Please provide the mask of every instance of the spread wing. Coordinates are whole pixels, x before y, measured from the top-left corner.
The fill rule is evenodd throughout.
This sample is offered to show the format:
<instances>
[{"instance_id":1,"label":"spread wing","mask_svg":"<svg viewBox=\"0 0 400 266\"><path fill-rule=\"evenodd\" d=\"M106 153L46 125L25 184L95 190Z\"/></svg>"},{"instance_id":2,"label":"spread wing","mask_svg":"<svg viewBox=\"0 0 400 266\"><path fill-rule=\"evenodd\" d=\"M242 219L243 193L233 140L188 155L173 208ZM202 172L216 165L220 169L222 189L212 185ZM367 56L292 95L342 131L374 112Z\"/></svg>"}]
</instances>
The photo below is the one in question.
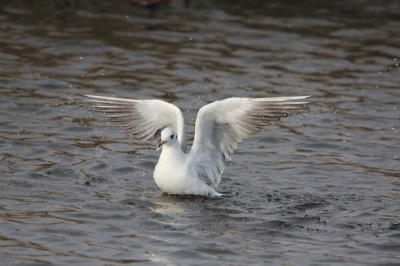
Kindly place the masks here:
<instances>
[{"instance_id":1,"label":"spread wing","mask_svg":"<svg viewBox=\"0 0 400 266\"><path fill-rule=\"evenodd\" d=\"M189 154L195 165L197 173L202 177L208 177L215 188L220 183L221 177L225 167L225 159L230 160L232 151L242 139L250 137L263 130L263 127L271 122L276 121L291 114L296 113L307 109L305 105L308 102L298 102L297 100L305 99L310 96L301 96L297 97L251 98L232 98L212 103L207 105L200 109L196 120L195 129L195 136L193 146Z\"/></svg>"},{"instance_id":2,"label":"spread wing","mask_svg":"<svg viewBox=\"0 0 400 266\"><path fill-rule=\"evenodd\" d=\"M172 127L178 135L178 140L184 153L186 150L186 138L184 126L184 119L182 113L179 108L172 104L159 100L138 100L110 97L97 96L89 95L84 95L93 99L88 100L86 101L93 103L94 110L103 113L111 121L115 123L126 130L123 131L129 133L134 137L138 139L146 140L150 139L159 140L161 131L166 127Z\"/></svg>"}]
</instances>

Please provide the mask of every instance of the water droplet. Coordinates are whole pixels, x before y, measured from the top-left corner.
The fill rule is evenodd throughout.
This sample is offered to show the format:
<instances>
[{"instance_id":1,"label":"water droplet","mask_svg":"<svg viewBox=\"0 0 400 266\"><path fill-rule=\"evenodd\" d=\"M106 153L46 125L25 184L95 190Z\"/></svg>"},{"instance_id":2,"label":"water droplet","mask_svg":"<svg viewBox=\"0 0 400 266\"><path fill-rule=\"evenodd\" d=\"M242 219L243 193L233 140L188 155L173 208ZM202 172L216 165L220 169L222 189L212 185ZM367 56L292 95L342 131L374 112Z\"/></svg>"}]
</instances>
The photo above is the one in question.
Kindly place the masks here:
<instances>
[{"instance_id":1,"label":"water droplet","mask_svg":"<svg viewBox=\"0 0 400 266\"><path fill-rule=\"evenodd\" d=\"M343 140L343 142L346 142L346 140Z\"/></svg>"},{"instance_id":2,"label":"water droplet","mask_svg":"<svg viewBox=\"0 0 400 266\"><path fill-rule=\"evenodd\" d=\"M80 57L81 61L83 58L84 57Z\"/></svg>"}]
</instances>

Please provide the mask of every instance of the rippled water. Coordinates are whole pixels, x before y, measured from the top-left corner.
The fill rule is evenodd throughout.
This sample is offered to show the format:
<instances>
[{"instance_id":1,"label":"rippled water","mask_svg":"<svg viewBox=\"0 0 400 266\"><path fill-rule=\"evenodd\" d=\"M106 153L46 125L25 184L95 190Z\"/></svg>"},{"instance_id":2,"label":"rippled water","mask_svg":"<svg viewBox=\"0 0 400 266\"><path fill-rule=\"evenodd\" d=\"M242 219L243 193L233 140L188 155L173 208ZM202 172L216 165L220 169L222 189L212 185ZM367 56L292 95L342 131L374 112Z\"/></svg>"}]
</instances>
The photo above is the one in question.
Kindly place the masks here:
<instances>
[{"instance_id":1,"label":"rippled water","mask_svg":"<svg viewBox=\"0 0 400 266\"><path fill-rule=\"evenodd\" d=\"M0 254L3 265L108 265L138 263L153 265L239 265L272 263L278 265L398 265L400 261L400 122L400 77L398 64L400 60L400 3L396 1L246 1L194 1L189 8L169 8L152 11L131 6L128 1L32 1L14 0L0 2ZM218 191L229 195L220 199L197 197L179 197L162 194L153 181L152 172L159 156L154 143L134 140L81 104L82 94L110 95L139 99L160 98L177 105L183 110L188 125L189 143L193 138L196 111L208 102L234 96L255 97L312 95L309 113L290 117L270 126L256 137L243 141L229 163Z\"/></svg>"}]
</instances>

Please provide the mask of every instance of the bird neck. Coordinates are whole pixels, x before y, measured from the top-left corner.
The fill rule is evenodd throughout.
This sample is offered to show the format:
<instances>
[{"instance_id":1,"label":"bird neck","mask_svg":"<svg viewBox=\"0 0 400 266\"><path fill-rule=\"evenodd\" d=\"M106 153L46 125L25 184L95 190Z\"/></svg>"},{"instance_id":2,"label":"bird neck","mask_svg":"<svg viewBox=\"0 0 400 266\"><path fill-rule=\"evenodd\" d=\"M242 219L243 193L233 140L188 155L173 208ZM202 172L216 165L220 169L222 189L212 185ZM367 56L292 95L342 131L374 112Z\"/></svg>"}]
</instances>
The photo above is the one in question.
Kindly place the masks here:
<instances>
[{"instance_id":1,"label":"bird neck","mask_svg":"<svg viewBox=\"0 0 400 266\"><path fill-rule=\"evenodd\" d=\"M168 145L164 144L162 147L161 157L162 156L178 156L182 154L184 154L181 148L180 142L176 141L172 144Z\"/></svg>"}]
</instances>

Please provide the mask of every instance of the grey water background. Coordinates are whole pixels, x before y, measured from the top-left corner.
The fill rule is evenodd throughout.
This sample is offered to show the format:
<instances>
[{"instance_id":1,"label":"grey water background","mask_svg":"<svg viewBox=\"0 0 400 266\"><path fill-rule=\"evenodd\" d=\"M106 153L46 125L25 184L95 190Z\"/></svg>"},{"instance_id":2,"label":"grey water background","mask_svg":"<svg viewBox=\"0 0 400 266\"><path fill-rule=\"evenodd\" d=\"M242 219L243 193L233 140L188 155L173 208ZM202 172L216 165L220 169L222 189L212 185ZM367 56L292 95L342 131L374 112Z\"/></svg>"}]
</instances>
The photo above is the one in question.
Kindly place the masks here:
<instances>
[{"instance_id":1,"label":"grey water background","mask_svg":"<svg viewBox=\"0 0 400 266\"><path fill-rule=\"evenodd\" d=\"M189 8L161 8L155 12L131 6L128 1L66 1L15 0L0 2L0 265L116 265L120 264L167 265L400 265L400 122L400 76L398 64L400 60L400 1L192 1ZM207 103L229 97L259 97L313 95L308 113L289 117L268 127L254 138L243 140L228 164L218 191L228 195L222 199L163 195L153 182L152 173L159 155L153 142L136 141L83 104L82 93L140 99L162 99L180 107L186 119L189 144L193 139L196 111Z\"/></svg>"}]
</instances>

